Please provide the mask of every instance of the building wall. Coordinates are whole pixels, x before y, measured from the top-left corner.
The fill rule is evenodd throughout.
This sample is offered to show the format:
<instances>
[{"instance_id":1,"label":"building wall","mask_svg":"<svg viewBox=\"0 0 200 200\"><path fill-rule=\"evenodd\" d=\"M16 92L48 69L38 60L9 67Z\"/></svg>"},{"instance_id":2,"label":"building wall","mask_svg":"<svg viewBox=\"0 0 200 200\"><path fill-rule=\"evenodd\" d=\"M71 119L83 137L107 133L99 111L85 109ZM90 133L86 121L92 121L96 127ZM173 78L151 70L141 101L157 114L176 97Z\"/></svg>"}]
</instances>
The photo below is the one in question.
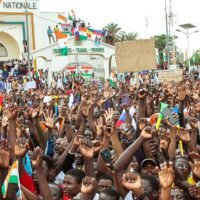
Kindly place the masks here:
<instances>
[{"instance_id":1,"label":"building wall","mask_svg":"<svg viewBox=\"0 0 200 200\"><path fill-rule=\"evenodd\" d=\"M10 59L14 59L19 58L20 52L20 48L16 40L10 35L4 32L0 32L0 43L2 43L6 48L8 53L8 57L0 57L0 61L4 61Z\"/></svg>"},{"instance_id":2,"label":"building wall","mask_svg":"<svg viewBox=\"0 0 200 200\"><path fill-rule=\"evenodd\" d=\"M27 17L28 19L28 33L29 37L30 51L40 49L49 45L49 42L47 34L47 30L48 26L52 26L52 30L54 28L58 21L58 13L54 12L42 12L40 11L39 0L28 0L28 2L31 6L34 4L36 9L31 9L33 8L28 9ZM6 3L12 2L19 3L23 3L26 1L24 0L2 0L0 4L0 32L3 32L2 31L7 33L17 41L17 44L21 50L17 52L17 54L15 58L21 58L24 50L23 45L23 40L27 40L26 23L26 9L24 8L15 8L15 6L11 8L6 8L5 5L9 5ZM2 36L0 36L0 43L2 40ZM2 60L6 60L7 58L0 58ZM14 29L9 29L12 27L17 27ZM11 57L13 56L10 57L10 53L8 58L13 58ZM61 13L59 14L63 14L65 13ZM7 48L6 43L5 46Z\"/></svg>"}]
</instances>

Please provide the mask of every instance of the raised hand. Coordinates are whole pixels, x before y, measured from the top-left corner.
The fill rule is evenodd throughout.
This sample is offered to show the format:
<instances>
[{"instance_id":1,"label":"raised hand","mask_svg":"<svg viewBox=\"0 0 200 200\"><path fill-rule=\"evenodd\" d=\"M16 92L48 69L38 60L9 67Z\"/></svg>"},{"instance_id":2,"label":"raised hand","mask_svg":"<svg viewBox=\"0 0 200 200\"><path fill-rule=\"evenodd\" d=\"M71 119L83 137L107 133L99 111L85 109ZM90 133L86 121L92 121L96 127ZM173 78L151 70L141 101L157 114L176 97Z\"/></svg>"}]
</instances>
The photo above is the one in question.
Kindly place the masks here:
<instances>
[{"instance_id":1,"label":"raised hand","mask_svg":"<svg viewBox=\"0 0 200 200\"><path fill-rule=\"evenodd\" d=\"M18 157L24 157L28 150L28 148L29 140L24 137L23 138L19 138L16 140L15 147L15 156Z\"/></svg>"},{"instance_id":2,"label":"raised hand","mask_svg":"<svg viewBox=\"0 0 200 200\"><path fill-rule=\"evenodd\" d=\"M94 147L94 151L95 153L99 152L102 146L102 142L99 140L93 140L92 143Z\"/></svg>"},{"instance_id":3,"label":"raised hand","mask_svg":"<svg viewBox=\"0 0 200 200\"><path fill-rule=\"evenodd\" d=\"M104 136L107 138L110 138L113 133L114 128L114 124L112 122L108 122L106 125L104 132Z\"/></svg>"},{"instance_id":4,"label":"raised hand","mask_svg":"<svg viewBox=\"0 0 200 200\"><path fill-rule=\"evenodd\" d=\"M7 112L6 110L3 114L2 124L2 128L6 128L8 125L8 121Z\"/></svg>"},{"instance_id":5,"label":"raised hand","mask_svg":"<svg viewBox=\"0 0 200 200\"><path fill-rule=\"evenodd\" d=\"M32 119L36 119L39 115L40 111L39 109L33 109L32 112L31 117Z\"/></svg>"},{"instance_id":6,"label":"raised hand","mask_svg":"<svg viewBox=\"0 0 200 200\"><path fill-rule=\"evenodd\" d=\"M42 155L42 151L38 146L34 151L32 155L31 154L31 159L32 165L34 168L38 168L42 166L42 162L43 158Z\"/></svg>"},{"instance_id":7,"label":"raised hand","mask_svg":"<svg viewBox=\"0 0 200 200\"><path fill-rule=\"evenodd\" d=\"M160 169L158 173L159 178L161 187L164 188L171 188L172 185L174 181L175 175L173 168L173 166L172 162L169 162L169 166L167 163L164 163L160 165Z\"/></svg>"},{"instance_id":8,"label":"raised hand","mask_svg":"<svg viewBox=\"0 0 200 200\"><path fill-rule=\"evenodd\" d=\"M95 192L97 183L95 178L89 177L85 177L82 182L81 189L81 193L86 194L93 194Z\"/></svg>"},{"instance_id":9,"label":"raised hand","mask_svg":"<svg viewBox=\"0 0 200 200\"><path fill-rule=\"evenodd\" d=\"M114 112L113 108L108 108L110 109L106 110L104 115L106 122L107 123L111 121L112 121L114 113Z\"/></svg>"},{"instance_id":10,"label":"raised hand","mask_svg":"<svg viewBox=\"0 0 200 200\"><path fill-rule=\"evenodd\" d=\"M194 129L198 129L198 119L194 117L191 117L189 122L192 128Z\"/></svg>"},{"instance_id":11,"label":"raised hand","mask_svg":"<svg viewBox=\"0 0 200 200\"><path fill-rule=\"evenodd\" d=\"M147 105L152 105L154 99L152 98L154 97L148 96L146 101L147 103Z\"/></svg>"},{"instance_id":12,"label":"raised hand","mask_svg":"<svg viewBox=\"0 0 200 200\"><path fill-rule=\"evenodd\" d=\"M185 128L180 128L179 131L178 135L181 140L186 143L190 142L191 139L189 131Z\"/></svg>"},{"instance_id":13,"label":"raised hand","mask_svg":"<svg viewBox=\"0 0 200 200\"><path fill-rule=\"evenodd\" d=\"M167 126L168 128L173 129L175 130L176 128L176 126L171 124L169 121L169 117L167 117L162 120L162 124Z\"/></svg>"},{"instance_id":14,"label":"raised hand","mask_svg":"<svg viewBox=\"0 0 200 200\"><path fill-rule=\"evenodd\" d=\"M161 139L160 142L159 149L163 150L167 150L168 149L169 141L165 139Z\"/></svg>"},{"instance_id":15,"label":"raised hand","mask_svg":"<svg viewBox=\"0 0 200 200\"><path fill-rule=\"evenodd\" d=\"M94 146L90 140L86 138L84 138L80 140L80 144L79 148L81 153L84 159L85 158L87 160L89 160L93 158L94 154Z\"/></svg>"},{"instance_id":16,"label":"raised hand","mask_svg":"<svg viewBox=\"0 0 200 200\"><path fill-rule=\"evenodd\" d=\"M142 188L141 179L139 175L135 173L131 173L129 172L125 174L124 174L122 178L122 183L125 188L130 191L133 191L138 190Z\"/></svg>"},{"instance_id":17,"label":"raised hand","mask_svg":"<svg viewBox=\"0 0 200 200\"><path fill-rule=\"evenodd\" d=\"M9 150L8 141L4 140L3 140L1 141L0 142L0 168L8 168L9 166L10 155Z\"/></svg>"},{"instance_id":18,"label":"raised hand","mask_svg":"<svg viewBox=\"0 0 200 200\"><path fill-rule=\"evenodd\" d=\"M112 155L111 159L111 163L105 163L105 164L107 171L111 173L112 174L116 173L115 172L114 168L113 167L118 158L116 155Z\"/></svg>"},{"instance_id":19,"label":"raised hand","mask_svg":"<svg viewBox=\"0 0 200 200\"><path fill-rule=\"evenodd\" d=\"M122 124L120 128L120 132L125 136L127 136L125 137L129 140L133 139L133 133L132 135L131 125L129 123L125 123L123 124Z\"/></svg>"},{"instance_id":20,"label":"raised hand","mask_svg":"<svg viewBox=\"0 0 200 200\"><path fill-rule=\"evenodd\" d=\"M74 137L73 142L73 144L77 146L79 146L81 142L81 139L84 139L84 136L83 135L79 135L81 134L77 132L76 134L78 134Z\"/></svg>"},{"instance_id":21,"label":"raised hand","mask_svg":"<svg viewBox=\"0 0 200 200\"><path fill-rule=\"evenodd\" d=\"M190 161L189 164L192 171L195 176L199 179L200 179L200 154L199 154L196 152L191 152L189 155L193 162Z\"/></svg>"},{"instance_id":22,"label":"raised hand","mask_svg":"<svg viewBox=\"0 0 200 200\"><path fill-rule=\"evenodd\" d=\"M151 128L151 127L148 126L142 130L141 135L144 139L149 139L153 138L153 136L157 134L157 131L156 130Z\"/></svg>"},{"instance_id":23,"label":"raised hand","mask_svg":"<svg viewBox=\"0 0 200 200\"><path fill-rule=\"evenodd\" d=\"M147 123L147 119L145 118L140 118L139 121L139 129L142 130L146 127Z\"/></svg>"},{"instance_id":24,"label":"raised hand","mask_svg":"<svg viewBox=\"0 0 200 200\"><path fill-rule=\"evenodd\" d=\"M54 127L54 122L53 111L51 110L47 110L49 111L45 110L47 111L43 113L45 120L45 122L43 122L49 129L53 129Z\"/></svg>"},{"instance_id":25,"label":"raised hand","mask_svg":"<svg viewBox=\"0 0 200 200\"><path fill-rule=\"evenodd\" d=\"M83 104L81 108L81 112L83 117L86 118L88 117L89 113L89 108L90 108L87 104Z\"/></svg>"},{"instance_id":26,"label":"raised hand","mask_svg":"<svg viewBox=\"0 0 200 200\"><path fill-rule=\"evenodd\" d=\"M200 103L197 103L195 106L195 110L198 112L200 112Z\"/></svg>"},{"instance_id":27,"label":"raised hand","mask_svg":"<svg viewBox=\"0 0 200 200\"><path fill-rule=\"evenodd\" d=\"M186 96L186 92L185 87L183 84L179 89L178 87L178 96L180 101L183 101L184 100Z\"/></svg>"},{"instance_id":28,"label":"raised hand","mask_svg":"<svg viewBox=\"0 0 200 200\"><path fill-rule=\"evenodd\" d=\"M104 126L103 122L103 118L101 117L99 118L94 122L97 132L96 131L97 136L99 136L103 133L102 132Z\"/></svg>"},{"instance_id":29,"label":"raised hand","mask_svg":"<svg viewBox=\"0 0 200 200\"><path fill-rule=\"evenodd\" d=\"M17 106L16 106L12 103L11 102L8 106L7 115L8 120L16 120L18 112L18 110Z\"/></svg>"},{"instance_id":30,"label":"raised hand","mask_svg":"<svg viewBox=\"0 0 200 200\"><path fill-rule=\"evenodd\" d=\"M144 99L146 97L146 93L144 89L140 89L138 92L138 98L140 99Z\"/></svg>"}]
</instances>

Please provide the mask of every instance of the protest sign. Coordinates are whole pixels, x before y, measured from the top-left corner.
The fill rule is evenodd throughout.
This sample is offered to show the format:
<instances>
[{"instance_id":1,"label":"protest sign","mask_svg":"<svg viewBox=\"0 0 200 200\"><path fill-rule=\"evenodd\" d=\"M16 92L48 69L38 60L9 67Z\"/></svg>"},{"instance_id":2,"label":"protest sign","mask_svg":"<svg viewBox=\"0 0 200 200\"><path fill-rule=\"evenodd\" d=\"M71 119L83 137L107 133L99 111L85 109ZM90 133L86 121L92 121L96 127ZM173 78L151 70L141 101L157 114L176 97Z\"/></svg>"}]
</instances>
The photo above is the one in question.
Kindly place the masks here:
<instances>
[{"instance_id":1,"label":"protest sign","mask_svg":"<svg viewBox=\"0 0 200 200\"><path fill-rule=\"evenodd\" d=\"M158 76L159 82L168 82L173 81L178 82L183 80L183 71L181 69L177 69L175 70L164 70L158 71Z\"/></svg>"},{"instance_id":2,"label":"protest sign","mask_svg":"<svg viewBox=\"0 0 200 200\"><path fill-rule=\"evenodd\" d=\"M44 103L49 103L51 100L52 99L51 96L45 96L43 102Z\"/></svg>"},{"instance_id":3,"label":"protest sign","mask_svg":"<svg viewBox=\"0 0 200 200\"><path fill-rule=\"evenodd\" d=\"M117 42L115 45L115 50L117 69L118 73L130 72L139 71L145 70L156 69L157 64L156 63L156 55L155 44L154 40L150 39L146 40L135 40L131 41Z\"/></svg>"},{"instance_id":4,"label":"protest sign","mask_svg":"<svg viewBox=\"0 0 200 200\"><path fill-rule=\"evenodd\" d=\"M36 82L34 81L29 81L31 82L27 82L26 85L26 89L35 89L36 87Z\"/></svg>"}]
</instances>

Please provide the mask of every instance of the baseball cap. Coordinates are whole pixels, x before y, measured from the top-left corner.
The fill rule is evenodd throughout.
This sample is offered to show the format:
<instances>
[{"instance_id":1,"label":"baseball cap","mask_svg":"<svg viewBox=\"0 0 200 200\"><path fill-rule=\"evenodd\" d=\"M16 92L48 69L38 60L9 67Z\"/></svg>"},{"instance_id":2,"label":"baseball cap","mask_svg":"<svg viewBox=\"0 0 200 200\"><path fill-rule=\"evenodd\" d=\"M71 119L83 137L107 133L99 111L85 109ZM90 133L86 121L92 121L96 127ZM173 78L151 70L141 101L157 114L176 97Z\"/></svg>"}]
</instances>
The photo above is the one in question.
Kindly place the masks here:
<instances>
[{"instance_id":1,"label":"baseball cap","mask_svg":"<svg viewBox=\"0 0 200 200\"><path fill-rule=\"evenodd\" d=\"M152 163L153 165L157 166L157 165L156 161L150 158L146 158L148 159L144 159L141 163L140 168L141 168L148 162Z\"/></svg>"}]
</instances>

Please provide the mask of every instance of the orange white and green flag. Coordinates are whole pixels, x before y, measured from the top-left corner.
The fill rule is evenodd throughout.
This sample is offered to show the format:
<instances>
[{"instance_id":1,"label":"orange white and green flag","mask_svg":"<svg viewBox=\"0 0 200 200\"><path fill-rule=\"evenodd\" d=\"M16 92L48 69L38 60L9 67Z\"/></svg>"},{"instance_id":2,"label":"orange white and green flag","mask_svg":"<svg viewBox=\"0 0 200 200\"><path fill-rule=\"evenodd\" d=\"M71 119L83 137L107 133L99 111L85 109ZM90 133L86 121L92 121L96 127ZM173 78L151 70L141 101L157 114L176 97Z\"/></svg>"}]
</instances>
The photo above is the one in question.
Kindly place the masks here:
<instances>
[{"instance_id":1,"label":"orange white and green flag","mask_svg":"<svg viewBox=\"0 0 200 200\"><path fill-rule=\"evenodd\" d=\"M20 195L21 200L22 199L21 192L20 184L19 175L18 164L18 160L16 160L13 164L9 171L3 184L2 189L3 198L6 198L8 190L9 183L10 184L16 184L18 187Z\"/></svg>"},{"instance_id":2,"label":"orange white and green flag","mask_svg":"<svg viewBox=\"0 0 200 200\"><path fill-rule=\"evenodd\" d=\"M68 34L66 33L60 32L62 31L57 31L56 33L55 31L57 42L58 40L58 44L60 49L60 54L63 56L67 55L68 51L67 44L68 38Z\"/></svg>"},{"instance_id":3,"label":"orange white and green flag","mask_svg":"<svg viewBox=\"0 0 200 200\"><path fill-rule=\"evenodd\" d=\"M58 14L59 25L60 24L62 24L66 22L67 20L67 19L64 15Z\"/></svg>"},{"instance_id":4,"label":"orange white and green flag","mask_svg":"<svg viewBox=\"0 0 200 200\"><path fill-rule=\"evenodd\" d=\"M81 41L86 40L87 40L88 36L88 29L85 27L79 27L79 36Z\"/></svg>"}]
</instances>

